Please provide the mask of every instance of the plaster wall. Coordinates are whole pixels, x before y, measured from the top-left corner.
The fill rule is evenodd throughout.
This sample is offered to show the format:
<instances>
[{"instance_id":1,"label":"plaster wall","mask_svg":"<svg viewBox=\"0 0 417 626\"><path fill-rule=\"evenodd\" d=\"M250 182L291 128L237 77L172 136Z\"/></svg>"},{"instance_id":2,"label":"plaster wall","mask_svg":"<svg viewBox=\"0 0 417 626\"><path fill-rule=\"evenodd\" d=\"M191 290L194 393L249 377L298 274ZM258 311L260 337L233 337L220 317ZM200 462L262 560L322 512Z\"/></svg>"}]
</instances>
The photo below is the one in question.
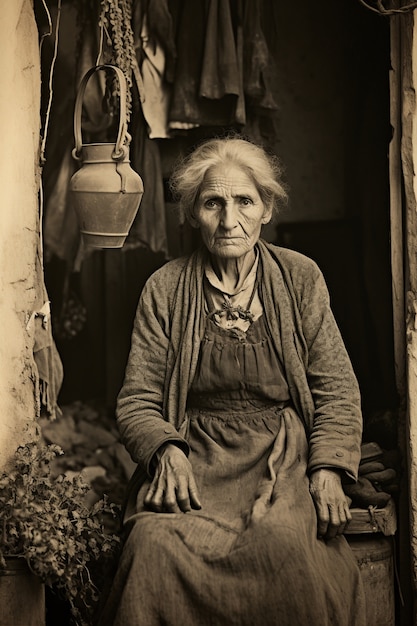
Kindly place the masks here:
<instances>
[{"instance_id":1,"label":"plaster wall","mask_svg":"<svg viewBox=\"0 0 417 626\"><path fill-rule=\"evenodd\" d=\"M31 0L0 0L1 15L0 24L0 51L2 82L0 105L0 308L1 331L0 350L0 470L7 466L14 451L21 443L33 439L36 432L36 370L33 358L34 325L27 326L35 304L37 277L36 259L39 237L38 210L38 171L40 75L38 37Z\"/></svg>"}]
</instances>

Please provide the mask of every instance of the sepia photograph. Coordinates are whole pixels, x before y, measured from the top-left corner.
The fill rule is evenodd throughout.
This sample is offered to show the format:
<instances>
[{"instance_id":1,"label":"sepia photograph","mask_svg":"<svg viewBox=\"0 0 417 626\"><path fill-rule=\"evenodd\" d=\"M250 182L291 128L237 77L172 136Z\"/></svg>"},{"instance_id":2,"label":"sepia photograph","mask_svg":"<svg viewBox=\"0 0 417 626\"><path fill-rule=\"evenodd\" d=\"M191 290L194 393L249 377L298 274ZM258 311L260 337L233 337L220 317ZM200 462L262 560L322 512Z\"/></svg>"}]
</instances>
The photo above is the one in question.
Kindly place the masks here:
<instances>
[{"instance_id":1,"label":"sepia photograph","mask_svg":"<svg viewBox=\"0 0 417 626\"><path fill-rule=\"evenodd\" d=\"M0 348L0 626L417 626L417 1L403 0L0 0L0 59L2 82L0 101L0 318L4 327Z\"/></svg>"}]
</instances>

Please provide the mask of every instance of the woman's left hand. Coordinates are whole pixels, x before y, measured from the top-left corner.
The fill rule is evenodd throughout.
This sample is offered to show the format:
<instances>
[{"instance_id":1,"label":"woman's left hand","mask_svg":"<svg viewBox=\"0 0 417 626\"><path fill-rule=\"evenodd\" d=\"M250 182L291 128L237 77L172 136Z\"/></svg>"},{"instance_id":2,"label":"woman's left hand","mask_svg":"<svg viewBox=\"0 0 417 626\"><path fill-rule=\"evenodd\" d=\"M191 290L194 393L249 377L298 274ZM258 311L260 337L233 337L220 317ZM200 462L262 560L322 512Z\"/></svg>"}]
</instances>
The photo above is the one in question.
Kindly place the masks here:
<instances>
[{"instance_id":1,"label":"woman's left hand","mask_svg":"<svg viewBox=\"0 0 417 626\"><path fill-rule=\"evenodd\" d=\"M343 491L340 472L338 470L326 469L320 469L312 473L310 477L310 492L315 505L318 519L318 534L319 538L331 539L344 532L345 529L352 517L349 508L348 501Z\"/></svg>"}]
</instances>

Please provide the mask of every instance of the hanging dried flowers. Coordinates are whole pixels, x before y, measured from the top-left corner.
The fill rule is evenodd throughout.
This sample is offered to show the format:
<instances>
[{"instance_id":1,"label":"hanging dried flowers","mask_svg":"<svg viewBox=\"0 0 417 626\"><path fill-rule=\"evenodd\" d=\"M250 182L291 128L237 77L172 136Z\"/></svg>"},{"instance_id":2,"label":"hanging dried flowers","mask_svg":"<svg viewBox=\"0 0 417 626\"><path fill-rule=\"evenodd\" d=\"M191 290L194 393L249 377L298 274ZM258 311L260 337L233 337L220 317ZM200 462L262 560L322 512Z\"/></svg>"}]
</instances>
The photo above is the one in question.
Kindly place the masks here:
<instances>
[{"instance_id":1,"label":"hanging dried flowers","mask_svg":"<svg viewBox=\"0 0 417 626\"><path fill-rule=\"evenodd\" d=\"M98 63L110 63L116 65L123 71L128 85L126 106L127 114L127 121L129 121L132 107L132 95L131 91L133 84L133 76L138 82L138 71L132 26L132 0L101 0L98 24L100 31L100 49L98 57ZM111 76L112 86L112 96L118 93L117 83Z\"/></svg>"},{"instance_id":2,"label":"hanging dried flowers","mask_svg":"<svg viewBox=\"0 0 417 626\"><path fill-rule=\"evenodd\" d=\"M96 51L95 65L110 64L114 65L121 69L127 81L126 107L126 118L129 123L132 109L132 88L136 87L140 100L143 101L144 97L143 84L137 61L132 21L133 0L74 0L77 7L77 16L78 36L77 53L82 59L84 50L87 59L91 54L92 49ZM117 98L120 94L118 81L114 79L113 74L109 74L106 80L106 110L111 111L113 115L117 117ZM85 72L85 63L81 62L81 66Z\"/></svg>"}]
</instances>

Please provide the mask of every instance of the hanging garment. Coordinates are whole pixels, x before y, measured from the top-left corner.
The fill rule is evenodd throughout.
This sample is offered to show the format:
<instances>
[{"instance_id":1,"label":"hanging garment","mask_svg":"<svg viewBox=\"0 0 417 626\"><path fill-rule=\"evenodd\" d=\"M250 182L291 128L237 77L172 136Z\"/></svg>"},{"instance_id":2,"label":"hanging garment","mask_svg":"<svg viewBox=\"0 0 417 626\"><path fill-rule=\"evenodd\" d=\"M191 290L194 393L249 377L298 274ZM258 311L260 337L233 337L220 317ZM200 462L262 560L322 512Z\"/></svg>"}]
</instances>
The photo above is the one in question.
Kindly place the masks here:
<instances>
[{"instance_id":1,"label":"hanging garment","mask_svg":"<svg viewBox=\"0 0 417 626\"><path fill-rule=\"evenodd\" d=\"M241 19L236 19L238 26L234 27L230 3L219 0L212 0L209 5L208 11L204 52L199 91L199 97L217 100L234 94L237 98L234 123L245 124L245 115L242 78L243 72L242 43Z\"/></svg>"},{"instance_id":2,"label":"hanging garment","mask_svg":"<svg viewBox=\"0 0 417 626\"><path fill-rule=\"evenodd\" d=\"M136 2L133 11L132 26L134 35L137 61L141 73L143 84L143 97L142 106L144 117L149 125L149 138L165 138L169 137L168 120L168 111L170 96L170 88L165 78L167 64L172 67L176 54L172 17L169 12L167 0L148 0L141 2Z\"/></svg>"},{"instance_id":3,"label":"hanging garment","mask_svg":"<svg viewBox=\"0 0 417 626\"><path fill-rule=\"evenodd\" d=\"M35 328L34 359L38 370L39 412L39 416L46 416L50 419L54 419L61 413L58 404L58 396L63 380L63 367L61 359L52 335L51 324L50 309L49 302L46 300L40 310L36 312L34 320Z\"/></svg>"},{"instance_id":4,"label":"hanging garment","mask_svg":"<svg viewBox=\"0 0 417 626\"><path fill-rule=\"evenodd\" d=\"M163 48L157 40L153 45L149 36L146 18L142 26L141 41L142 60L140 67L145 95L142 103L142 110L148 126L148 134L150 139L169 137L168 120L168 111L169 107L170 91L167 84L164 80L165 64L165 56Z\"/></svg>"},{"instance_id":5,"label":"hanging garment","mask_svg":"<svg viewBox=\"0 0 417 626\"><path fill-rule=\"evenodd\" d=\"M132 168L141 175L144 186L144 192L139 210L132 225L124 247L126 249L141 246L147 247L154 252L160 252L168 255L168 250L164 193L160 154L158 144L148 136L147 125L141 110L137 108L132 114L130 129L132 140L130 147L130 157Z\"/></svg>"},{"instance_id":6,"label":"hanging garment","mask_svg":"<svg viewBox=\"0 0 417 626\"><path fill-rule=\"evenodd\" d=\"M34 310L28 322L28 329L34 324L34 342L33 353L38 375L37 383L38 411L38 416L44 416L50 419L54 419L61 413L58 404L58 397L63 381L63 365L53 337L50 304L44 281L43 271L38 258L37 267L37 292Z\"/></svg>"},{"instance_id":7,"label":"hanging garment","mask_svg":"<svg viewBox=\"0 0 417 626\"><path fill-rule=\"evenodd\" d=\"M244 66L243 79L245 95L259 106L269 109L277 109L269 83L269 73L271 69L271 59L267 43L261 27L261 20L262 0L247 0L245 5L244 24Z\"/></svg>"},{"instance_id":8,"label":"hanging garment","mask_svg":"<svg viewBox=\"0 0 417 626\"><path fill-rule=\"evenodd\" d=\"M157 44L163 48L169 67L171 67L173 62L176 57L176 50L174 29L172 17L168 5L168 0L135 0L132 13L132 28L138 53L140 56L141 38L141 33L146 19L150 47L154 49Z\"/></svg>"},{"instance_id":9,"label":"hanging garment","mask_svg":"<svg viewBox=\"0 0 417 626\"><path fill-rule=\"evenodd\" d=\"M49 184L49 192L46 199L44 225L44 239L46 254L50 257L54 255L68 263L69 267L73 268L80 244L79 224L71 202L69 191L69 182L77 167L76 163L72 157L73 140L67 144L67 150L64 152L60 166L56 173L53 185Z\"/></svg>"},{"instance_id":10,"label":"hanging garment","mask_svg":"<svg viewBox=\"0 0 417 626\"><path fill-rule=\"evenodd\" d=\"M241 67L236 40L236 13L232 8L233 3L228 0L208 0L202 2L170 0L169 7L173 20L176 37L177 56L174 69L167 72L166 76L172 83L172 96L169 114L170 124L184 123L206 126L226 126L242 122L243 112L241 101Z\"/></svg>"}]
</instances>

